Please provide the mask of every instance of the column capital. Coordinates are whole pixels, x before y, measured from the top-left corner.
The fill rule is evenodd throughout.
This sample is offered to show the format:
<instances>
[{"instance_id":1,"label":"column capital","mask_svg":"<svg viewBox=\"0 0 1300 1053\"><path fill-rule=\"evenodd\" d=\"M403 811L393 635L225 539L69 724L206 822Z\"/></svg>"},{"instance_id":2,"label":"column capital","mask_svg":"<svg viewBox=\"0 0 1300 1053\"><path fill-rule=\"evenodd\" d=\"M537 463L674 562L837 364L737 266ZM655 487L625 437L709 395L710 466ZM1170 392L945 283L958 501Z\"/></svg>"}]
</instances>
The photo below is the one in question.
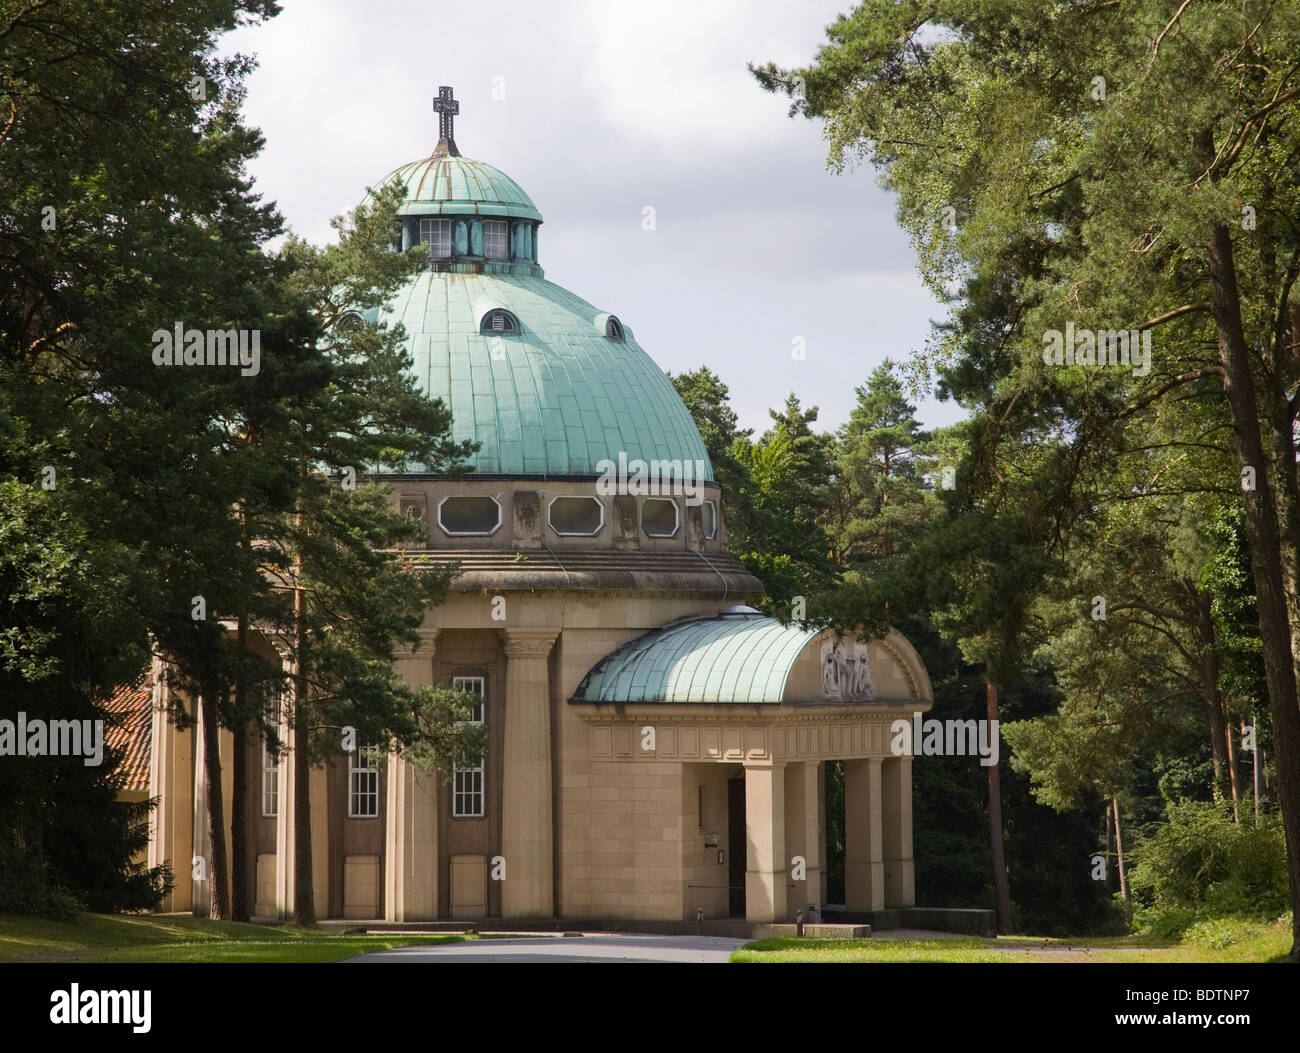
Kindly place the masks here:
<instances>
[{"instance_id":1,"label":"column capital","mask_svg":"<svg viewBox=\"0 0 1300 1053\"><path fill-rule=\"evenodd\" d=\"M545 659L549 654L554 642L559 635L558 630L502 629L497 630L503 642L505 653L509 658L526 658Z\"/></svg>"},{"instance_id":2,"label":"column capital","mask_svg":"<svg viewBox=\"0 0 1300 1053\"><path fill-rule=\"evenodd\" d=\"M410 650L412 655L430 652L434 650L441 631L441 627L431 627L421 626L415 630L419 637L419 642Z\"/></svg>"}]
</instances>

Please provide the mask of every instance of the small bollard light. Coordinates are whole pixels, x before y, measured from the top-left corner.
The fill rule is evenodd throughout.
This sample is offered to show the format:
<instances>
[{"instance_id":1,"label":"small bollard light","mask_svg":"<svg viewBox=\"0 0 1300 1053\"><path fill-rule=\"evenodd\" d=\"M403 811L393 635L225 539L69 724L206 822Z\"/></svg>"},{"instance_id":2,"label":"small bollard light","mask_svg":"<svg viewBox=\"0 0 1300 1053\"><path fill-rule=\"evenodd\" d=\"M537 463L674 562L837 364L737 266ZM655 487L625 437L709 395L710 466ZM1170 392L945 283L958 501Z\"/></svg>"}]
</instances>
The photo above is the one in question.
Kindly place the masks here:
<instances>
[{"instance_id":1,"label":"small bollard light","mask_svg":"<svg viewBox=\"0 0 1300 1053\"><path fill-rule=\"evenodd\" d=\"M802 909L796 910L796 937L804 937L804 913Z\"/></svg>"},{"instance_id":2,"label":"small bollard light","mask_svg":"<svg viewBox=\"0 0 1300 1053\"><path fill-rule=\"evenodd\" d=\"M704 913L702 907L698 907L696 920L697 922L697 935L702 936L704 935Z\"/></svg>"}]
</instances>

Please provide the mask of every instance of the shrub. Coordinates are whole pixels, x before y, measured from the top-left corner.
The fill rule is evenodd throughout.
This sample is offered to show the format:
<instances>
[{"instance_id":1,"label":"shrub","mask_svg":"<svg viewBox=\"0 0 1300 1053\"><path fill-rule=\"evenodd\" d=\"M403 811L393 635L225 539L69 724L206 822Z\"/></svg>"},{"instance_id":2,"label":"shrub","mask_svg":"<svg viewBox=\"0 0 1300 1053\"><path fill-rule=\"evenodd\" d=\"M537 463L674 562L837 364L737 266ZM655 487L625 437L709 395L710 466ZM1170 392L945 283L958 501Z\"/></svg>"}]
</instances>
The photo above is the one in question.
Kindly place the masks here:
<instances>
[{"instance_id":1,"label":"shrub","mask_svg":"<svg viewBox=\"0 0 1300 1053\"><path fill-rule=\"evenodd\" d=\"M1288 884L1283 837L1279 822L1266 816L1260 827L1232 821L1229 807L1194 801L1169 805L1166 824L1134 850L1130 881L1137 923L1166 936L1178 936L1197 923L1215 919L1273 920L1288 907ZM1203 938L1221 938L1226 929L1210 929Z\"/></svg>"}]
</instances>

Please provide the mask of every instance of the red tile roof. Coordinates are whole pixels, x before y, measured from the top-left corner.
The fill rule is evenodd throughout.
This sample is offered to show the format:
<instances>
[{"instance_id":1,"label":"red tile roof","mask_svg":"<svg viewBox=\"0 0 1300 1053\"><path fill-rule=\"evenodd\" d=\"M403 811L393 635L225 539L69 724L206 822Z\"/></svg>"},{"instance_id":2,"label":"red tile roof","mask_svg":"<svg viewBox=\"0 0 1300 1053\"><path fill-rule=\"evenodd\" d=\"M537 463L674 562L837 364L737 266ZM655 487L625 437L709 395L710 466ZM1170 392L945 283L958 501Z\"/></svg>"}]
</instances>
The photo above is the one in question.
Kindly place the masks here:
<instances>
[{"instance_id":1,"label":"red tile roof","mask_svg":"<svg viewBox=\"0 0 1300 1053\"><path fill-rule=\"evenodd\" d=\"M125 754L119 767L124 776L122 790L149 792L153 682L148 670L133 685L120 686L103 706L106 716L105 733L105 746L117 750L125 749Z\"/></svg>"}]
</instances>

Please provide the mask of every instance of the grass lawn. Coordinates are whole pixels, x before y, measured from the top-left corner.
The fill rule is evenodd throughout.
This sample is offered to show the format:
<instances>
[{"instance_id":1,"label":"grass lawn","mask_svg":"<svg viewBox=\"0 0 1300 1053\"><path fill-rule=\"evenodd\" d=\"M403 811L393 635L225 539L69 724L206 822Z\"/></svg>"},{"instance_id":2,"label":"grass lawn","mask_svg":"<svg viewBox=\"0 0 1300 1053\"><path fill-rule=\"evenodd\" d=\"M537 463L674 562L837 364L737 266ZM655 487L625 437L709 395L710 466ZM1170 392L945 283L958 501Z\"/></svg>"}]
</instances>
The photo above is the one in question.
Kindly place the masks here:
<instances>
[{"instance_id":1,"label":"grass lawn","mask_svg":"<svg viewBox=\"0 0 1300 1053\"><path fill-rule=\"evenodd\" d=\"M890 939L886 936L858 939L773 938L748 943L731 954L732 963L801 962L962 962L1001 963L1032 962L1173 962L1190 963L1281 962L1292 943L1289 922L1206 923L1189 930L1181 942L1160 939L1146 934L1107 938L1060 939L1014 936L1001 937L996 940L957 936L939 936L923 939Z\"/></svg>"},{"instance_id":2,"label":"grass lawn","mask_svg":"<svg viewBox=\"0 0 1300 1053\"><path fill-rule=\"evenodd\" d=\"M749 943L733 952L730 960L734 963L778 962L972 962L980 963L1011 962L1018 959L994 949L994 940L955 936L951 938L892 940L880 938L844 939L822 938L770 938Z\"/></svg>"},{"instance_id":3,"label":"grass lawn","mask_svg":"<svg viewBox=\"0 0 1300 1053\"><path fill-rule=\"evenodd\" d=\"M84 914L70 923L20 915L0 914L0 961L169 962L333 962L367 952L418 944L433 945L459 942L476 936L391 933L368 936L355 933L333 933L255 924L213 921L186 916Z\"/></svg>"}]
</instances>

